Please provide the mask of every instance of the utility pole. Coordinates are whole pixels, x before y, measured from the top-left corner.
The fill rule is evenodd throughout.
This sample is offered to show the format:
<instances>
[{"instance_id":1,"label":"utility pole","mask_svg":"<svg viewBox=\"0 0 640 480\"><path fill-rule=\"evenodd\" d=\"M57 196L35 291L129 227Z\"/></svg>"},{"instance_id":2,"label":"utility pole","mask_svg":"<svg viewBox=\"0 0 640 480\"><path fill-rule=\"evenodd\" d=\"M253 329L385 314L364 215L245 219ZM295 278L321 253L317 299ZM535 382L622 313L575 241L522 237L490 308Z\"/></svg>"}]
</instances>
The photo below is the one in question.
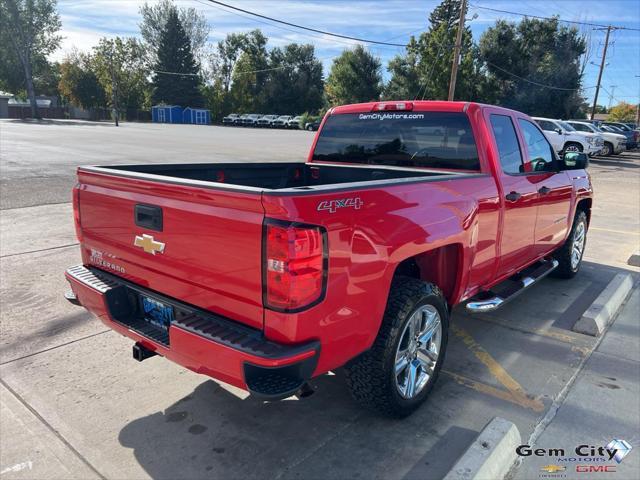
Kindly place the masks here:
<instances>
[{"instance_id":1,"label":"utility pole","mask_svg":"<svg viewBox=\"0 0 640 480\"><path fill-rule=\"evenodd\" d=\"M453 59L450 81L448 97L448 101L453 101L455 91L460 53L461 48L462 34L464 29L466 5L466 0L462 0L460 11L460 14Z\"/></svg>"},{"instance_id":2,"label":"utility pole","mask_svg":"<svg viewBox=\"0 0 640 480\"><path fill-rule=\"evenodd\" d=\"M110 65L112 85L112 93L113 113L115 121L115 126L118 127L119 125L118 96L118 92L117 81L115 73L114 62L114 51L115 45L112 43L110 53Z\"/></svg>"},{"instance_id":3,"label":"utility pole","mask_svg":"<svg viewBox=\"0 0 640 480\"><path fill-rule=\"evenodd\" d=\"M639 94L638 100L636 104L636 117L635 119L636 127L640 126L640 96ZM639 78L640 79L640 75L635 75L635 78ZM639 80L638 84L640 88L640 80ZM640 94L640 89L639 92Z\"/></svg>"},{"instance_id":4,"label":"utility pole","mask_svg":"<svg viewBox=\"0 0 640 480\"><path fill-rule=\"evenodd\" d=\"M605 65L607 49L608 45L610 32L612 28L609 24L606 30L606 35L602 59L600 67L599 72L595 94L594 99L593 106L591 112L590 119L593 120L594 118L600 87L603 71Z\"/></svg>"},{"instance_id":5,"label":"utility pole","mask_svg":"<svg viewBox=\"0 0 640 480\"><path fill-rule=\"evenodd\" d=\"M617 85L610 85L609 102L608 108L610 109L611 108L614 96L614 92Z\"/></svg>"}]
</instances>

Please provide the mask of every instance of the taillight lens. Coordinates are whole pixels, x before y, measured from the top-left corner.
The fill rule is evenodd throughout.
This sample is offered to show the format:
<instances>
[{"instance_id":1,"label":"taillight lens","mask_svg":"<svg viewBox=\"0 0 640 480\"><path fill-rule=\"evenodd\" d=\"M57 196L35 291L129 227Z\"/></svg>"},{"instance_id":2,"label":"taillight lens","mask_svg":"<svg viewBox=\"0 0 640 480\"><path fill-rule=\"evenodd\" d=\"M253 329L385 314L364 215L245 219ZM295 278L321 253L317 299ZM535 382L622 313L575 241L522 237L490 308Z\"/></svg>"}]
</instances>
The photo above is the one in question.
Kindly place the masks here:
<instances>
[{"instance_id":1,"label":"taillight lens","mask_svg":"<svg viewBox=\"0 0 640 480\"><path fill-rule=\"evenodd\" d=\"M414 106L412 102L384 102L375 104L373 110L382 111L412 111Z\"/></svg>"},{"instance_id":2,"label":"taillight lens","mask_svg":"<svg viewBox=\"0 0 640 480\"><path fill-rule=\"evenodd\" d=\"M325 239L321 228L314 226L300 226L289 224L267 223L265 233L264 269L265 273L265 298L266 306L276 310L293 311L309 306L321 298L325 287Z\"/></svg>"},{"instance_id":3,"label":"taillight lens","mask_svg":"<svg viewBox=\"0 0 640 480\"><path fill-rule=\"evenodd\" d=\"M79 200L80 193L80 189L77 184L72 191L72 200L74 219L74 224L75 228L76 236L79 242L83 241L81 223L80 210L80 198Z\"/></svg>"}]
</instances>

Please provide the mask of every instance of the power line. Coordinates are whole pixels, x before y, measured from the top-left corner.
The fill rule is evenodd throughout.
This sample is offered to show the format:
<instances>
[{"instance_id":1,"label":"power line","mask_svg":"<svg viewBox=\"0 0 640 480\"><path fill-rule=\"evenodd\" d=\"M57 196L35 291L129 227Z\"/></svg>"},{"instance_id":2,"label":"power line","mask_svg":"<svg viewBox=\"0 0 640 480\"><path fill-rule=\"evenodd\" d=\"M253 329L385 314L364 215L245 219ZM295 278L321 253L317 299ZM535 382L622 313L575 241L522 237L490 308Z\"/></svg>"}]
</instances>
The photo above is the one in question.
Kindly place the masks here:
<instances>
[{"instance_id":1,"label":"power line","mask_svg":"<svg viewBox=\"0 0 640 480\"><path fill-rule=\"evenodd\" d=\"M189 73L173 72L158 70L153 70L153 72L163 74L179 76L198 76L201 74L195 73Z\"/></svg>"},{"instance_id":2,"label":"power line","mask_svg":"<svg viewBox=\"0 0 640 480\"><path fill-rule=\"evenodd\" d=\"M556 20L560 22L572 24L590 26L592 27L605 28L609 27L609 25L600 24L570 20L562 19L558 17L548 17L530 14L519 12L510 11L488 7L470 3L471 7L496 12L533 18L547 20ZM611 26L612 29L623 30L640 31L640 28L636 28L617 26Z\"/></svg>"},{"instance_id":3,"label":"power line","mask_svg":"<svg viewBox=\"0 0 640 480\"><path fill-rule=\"evenodd\" d=\"M501 71L517 78L525 82L541 87L548 88L553 90L570 91L576 91L589 89L597 87L595 86L585 87L571 88L557 87L552 85L544 84L527 79L509 71L502 68L492 63L485 60L485 63Z\"/></svg>"},{"instance_id":4,"label":"power line","mask_svg":"<svg viewBox=\"0 0 640 480\"><path fill-rule=\"evenodd\" d=\"M261 24L265 25L285 31L294 33L299 34L300 32L296 30L271 23L254 18L247 15L244 15L234 11L230 11L224 8L220 7L208 2L208 0L193 0L193 1L218 10L227 13L235 15L239 17L249 19ZM334 40L335 42L351 46L353 45L353 43L339 40ZM320 35L306 34L313 38L324 38Z\"/></svg>"},{"instance_id":5,"label":"power line","mask_svg":"<svg viewBox=\"0 0 640 480\"><path fill-rule=\"evenodd\" d=\"M394 43L375 40L367 39L334 33L313 28L289 22L264 15L244 9L215 0L205 0L210 3L215 4L250 15L267 20L300 29L329 36L371 44L391 46L394 47L407 47L407 44Z\"/></svg>"}]
</instances>

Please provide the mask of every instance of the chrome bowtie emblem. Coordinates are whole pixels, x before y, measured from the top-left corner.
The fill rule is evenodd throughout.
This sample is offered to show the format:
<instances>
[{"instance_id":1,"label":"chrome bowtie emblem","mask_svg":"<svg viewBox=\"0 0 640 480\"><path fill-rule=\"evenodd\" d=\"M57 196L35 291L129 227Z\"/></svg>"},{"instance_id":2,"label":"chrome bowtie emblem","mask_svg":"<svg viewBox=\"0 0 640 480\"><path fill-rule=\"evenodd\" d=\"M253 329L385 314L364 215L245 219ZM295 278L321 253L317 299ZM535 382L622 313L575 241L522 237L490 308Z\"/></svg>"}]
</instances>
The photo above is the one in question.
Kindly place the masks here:
<instances>
[{"instance_id":1,"label":"chrome bowtie emblem","mask_svg":"<svg viewBox=\"0 0 640 480\"><path fill-rule=\"evenodd\" d=\"M158 252L159 253L163 253L165 246L164 242L155 241L152 235L143 234L142 236L136 236L135 238L134 245L137 247L141 247L146 253L150 253L154 255Z\"/></svg>"}]
</instances>

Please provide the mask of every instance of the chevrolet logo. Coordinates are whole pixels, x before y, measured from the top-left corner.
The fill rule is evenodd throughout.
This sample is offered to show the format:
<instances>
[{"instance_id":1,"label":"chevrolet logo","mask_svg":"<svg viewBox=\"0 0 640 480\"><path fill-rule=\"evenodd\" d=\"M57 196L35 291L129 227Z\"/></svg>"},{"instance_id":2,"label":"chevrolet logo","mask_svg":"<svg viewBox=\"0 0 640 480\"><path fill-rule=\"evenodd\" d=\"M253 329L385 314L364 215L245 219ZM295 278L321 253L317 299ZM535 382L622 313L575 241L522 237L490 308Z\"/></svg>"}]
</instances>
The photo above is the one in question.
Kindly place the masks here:
<instances>
[{"instance_id":1,"label":"chevrolet logo","mask_svg":"<svg viewBox=\"0 0 640 480\"><path fill-rule=\"evenodd\" d=\"M541 471L545 471L549 473L554 473L561 472L566 470L566 466L554 465L547 465L540 468Z\"/></svg>"},{"instance_id":2,"label":"chevrolet logo","mask_svg":"<svg viewBox=\"0 0 640 480\"><path fill-rule=\"evenodd\" d=\"M134 245L137 247L141 247L147 253L156 254L156 252L163 253L166 244L154 240L153 236L145 234L141 236L136 236L135 238Z\"/></svg>"}]
</instances>

